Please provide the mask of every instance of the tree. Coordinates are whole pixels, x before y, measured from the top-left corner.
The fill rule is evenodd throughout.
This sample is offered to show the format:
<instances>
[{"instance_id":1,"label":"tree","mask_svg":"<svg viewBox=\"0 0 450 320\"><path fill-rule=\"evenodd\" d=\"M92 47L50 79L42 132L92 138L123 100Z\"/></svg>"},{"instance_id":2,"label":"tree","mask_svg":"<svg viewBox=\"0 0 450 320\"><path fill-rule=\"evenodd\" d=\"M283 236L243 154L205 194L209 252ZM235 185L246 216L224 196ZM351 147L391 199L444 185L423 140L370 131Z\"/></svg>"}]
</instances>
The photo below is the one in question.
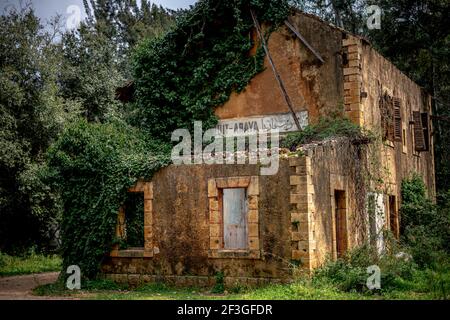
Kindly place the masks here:
<instances>
[{"instance_id":1,"label":"tree","mask_svg":"<svg viewBox=\"0 0 450 320\"><path fill-rule=\"evenodd\" d=\"M39 170L43 155L49 145L61 130L64 125L76 111L76 106L66 103L58 95L57 77L59 45L53 41L57 32L44 30L39 20L31 9L26 8L19 12L13 11L7 15L0 17L0 124L1 128L0 135L0 221L0 249L7 250L29 246L37 242L45 244L50 236L49 227L56 222L58 213L58 202L43 180L45 174Z\"/></svg>"},{"instance_id":2,"label":"tree","mask_svg":"<svg viewBox=\"0 0 450 320\"><path fill-rule=\"evenodd\" d=\"M87 20L81 24L77 30L66 32L62 39L63 54L60 80L62 97L79 104L83 111L83 115L88 121L103 122L115 117L119 117L125 111L115 97L116 89L131 79L131 56L132 50L138 42L145 38L154 38L165 32L173 23L175 13L145 1L141 1L140 7L135 0L122 0L118 1L106 0L85 0L84 4L87 15Z\"/></svg>"},{"instance_id":3,"label":"tree","mask_svg":"<svg viewBox=\"0 0 450 320\"><path fill-rule=\"evenodd\" d=\"M83 1L87 17L86 26L100 35L105 37L114 43L118 52L120 57L126 57L121 64L123 70L128 78L130 77L130 69L128 63L128 58L131 50L142 40L146 38L154 38L159 36L166 32L174 23L177 12L169 10L151 3L147 0L141 0L139 6L136 0L85 0Z\"/></svg>"},{"instance_id":4,"label":"tree","mask_svg":"<svg viewBox=\"0 0 450 320\"><path fill-rule=\"evenodd\" d=\"M120 104L115 98L115 92L116 88L122 85L125 79L120 70L119 61L120 57L114 45L105 35L90 29L83 23L78 30L66 32L62 38L62 52L61 67L59 77L60 89L60 93L63 98L79 104L83 115L88 121L102 122L117 115Z\"/></svg>"}]
</instances>

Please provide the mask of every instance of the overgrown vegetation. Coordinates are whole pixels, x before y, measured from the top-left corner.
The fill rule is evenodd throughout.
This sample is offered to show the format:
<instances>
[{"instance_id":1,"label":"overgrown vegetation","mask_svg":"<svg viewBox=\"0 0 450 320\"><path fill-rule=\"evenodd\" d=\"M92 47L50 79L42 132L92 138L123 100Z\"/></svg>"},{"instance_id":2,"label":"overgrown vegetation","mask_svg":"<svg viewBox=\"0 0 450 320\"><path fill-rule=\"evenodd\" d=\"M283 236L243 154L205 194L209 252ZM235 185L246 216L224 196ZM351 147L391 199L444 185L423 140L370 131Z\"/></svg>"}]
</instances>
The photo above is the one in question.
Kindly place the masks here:
<instances>
[{"instance_id":1,"label":"overgrown vegetation","mask_svg":"<svg viewBox=\"0 0 450 320\"><path fill-rule=\"evenodd\" d=\"M232 91L241 91L255 74L262 70L263 52L259 49L254 56L247 54L252 47L250 9L254 9L260 21L274 27L288 16L290 0L199 1L192 11L174 13L141 1L140 7L133 1L99 1L91 0L87 21L76 30L64 32L58 42L57 20L45 29L31 9L0 16L0 172L0 248L9 253L22 252L32 244L39 244L39 250L50 250L49 241L55 238L62 217L62 249L65 265L79 264L85 276L94 277L104 255L117 240L112 237L118 208L125 200L127 188L140 178L150 178L152 173L168 163L170 133L176 128L191 128L193 120L202 120L204 128L214 125L213 107L226 101ZM382 4L384 11L382 31L368 34L375 45L402 69L434 93L437 114L445 117L450 111L445 106L448 99L448 34L447 21L448 3L437 0L411 2L384 0ZM417 179L404 182L402 216L403 244L414 259L413 273L393 273L389 287L395 290L397 282L415 282L417 274L428 274L440 289L448 272L449 220L450 194L441 194L436 206L427 198ZM345 136L357 144L366 142L371 137L345 119L324 118L303 132L288 136L283 146L293 149L301 144L336 136ZM321 1L291 1L356 32L360 32L362 12L355 0L339 0L331 10ZM323 268L320 278L333 278L332 291L361 290L362 252ZM448 187L448 130L441 121L436 124L438 187ZM115 89L134 76L136 91L135 101L125 108L115 98ZM349 175L361 174L364 168L362 148L338 150L349 156ZM355 187L359 195L358 201L365 201L364 179L359 179ZM311 284L288 285L292 298ZM283 286L260 291L261 296L280 293ZM375 262L372 254L367 254L366 262ZM11 260L2 254L0 263ZM382 264L397 260L375 260ZM144 37L148 39L135 48Z\"/></svg>"},{"instance_id":2,"label":"overgrown vegetation","mask_svg":"<svg viewBox=\"0 0 450 320\"><path fill-rule=\"evenodd\" d=\"M366 245L351 251L345 256L335 261L330 261L316 271L312 280L313 285L332 285L343 292L355 292L388 296L394 292L399 293L415 292L429 295L433 298L448 299L450 291L449 228L450 222L448 194L441 196L438 204L434 204L427 196L427 191L421 176L414 175L409 179L405 179L402 184L402 205L400 209L402 219L401 223L403 231L401 239L397 242L388 231L384 236L386 248L380 255L372 245ZM366 268L376 264L381 270L381 289L372 291L367 288L366 281L368 276Z\"/></svg>"},{"instance_id":3,"label":"overgrown vegetation","mask_svg":"<svg viewBox=\"0 0 450 320\"><path fill-rule=\"evenodd\" d=\"M10 256L4 253L0 253L0 276L7 276L25 274L37 273L55 271L59 271L61 267L61 263L62 261L60 257L56 255L46 255L38 254L32 251L22 256Z\"/></svg>"},{"instance_id":4,"label":"overgrown vegetation","mask_svg":"<svg viewBox=\"0 0 450 320\"><path fill-rule=\"evenodd\" d=\"M212 290L212 293L223 293L225 289L224 279L224 275L223 272L218 272L216 275L216 281L215 285Z\"/></svg>"},{"instance_id":5,"label":"overgrown vegetation","mask_svg":"<svg viewBox=\"0 0 450 320\"><path fill-rule=\"evenodd\" d=\"M233 90L241 91L254 75L262 70L262 56L260 52L253 56L247 54L253 45L250 35L252 23L249 10L254 9L260 20L273 24L283 21L289 12L288 0L277 0L220 2L204 0L198 2L193 10L187 12L178 19L174 29L161 38L146 41L137 49L134 61L136 96L135 108L126 118L131 121L132 127L120 119L112 118L100 125L79 121L69 126L52 146L48 154L48 163L54 174L54 181L58 184L65 210L62 222L62 253L65 266L77 263L83 271L83 275L90 278L96 275L103 257L109 252L115 240L113 236L119 206L124 203L127 189L141 178L149 179L156 170L168 164L171 149L170 138L172 130L185 127L191 128L194 120L202 120L204 128L215 124L212 108L225 102Z\"/></svg>"},{"instance_id":6,"label":"overgrown vegetation","mask_svg":"<svg viewBox=\"0 0 450 320\"><path fill-rule=\"evenodd\" d=\"M64 267L74 264L79 265L85 277L91 277L96 274L102 259L106 253L110 251L114 241L114 229L117 219L117 213L121 204L125 202L128 188L134 184L140 178L149 178L157 170L170 162L169 151L165 145L156 145L140 132L122 123L96 124L90 124L84 120L80 120L66 130L58 140L50 149L48 155L48 163L55 171L55 180L59 182L65 211L62 221L62 255L64 259Z\"/></svg>"},{"instance_id":7,"label":"overgrown vegetation","mask_svg":"<svg viewBox=\"0 0 450 320\"><path fill-rule=\"evenodd\" d=\"M290 133L285 137L281 143L281 147L287 148L294 152L298 146L316 141L322 141L328 138L333 138L344 137L349 138L350 142L354 144L366 144L373 139L373 134L363 129L359 126L353 123L347 118L340 116L324 116L326 117L321 117L317 123L307 125L302 131L298 132Z\"/></svg>"},{"instance_id":8,"label":"overgrown vegetation","mask_svg":"<svg viewBox=\"0 0 450 320\"><path fill-rule=\"evenodd\" d=\"M215 125L214 107L221 105L227 101L232 91L240 92L263 67L263 51L260 47L254 56L248 53L254 45L251 35L253 24L250 14L252 8L260 20L274 25L283 21L289 13L288 0L251 0L223 1L202 0L196 3L195 7L177 20L176 27L162 38L145 41L136 51L134 59L136 111L131 118L132 124L141 127L153 137L168 141L172 132L179 128L193 128L193 120L202 120L204 129Z\"/></svg>"},{"instance_id":9,"label":"overgrown vegetation","mask_svg":"<svg viewBox=\"0 0 450 320\"><path fill-rule=\"evenodd\" d=\"M402 181L402 205L400 209L402 235L402 239L409 247L416 263L421 267L439 268L445 261L449 268L448 262L450 251L450 193L443 194L439 195L437 204L434 204L429 198L423 180L419 175L414 175L409 179Z\"/></svg>"}]
</instances>

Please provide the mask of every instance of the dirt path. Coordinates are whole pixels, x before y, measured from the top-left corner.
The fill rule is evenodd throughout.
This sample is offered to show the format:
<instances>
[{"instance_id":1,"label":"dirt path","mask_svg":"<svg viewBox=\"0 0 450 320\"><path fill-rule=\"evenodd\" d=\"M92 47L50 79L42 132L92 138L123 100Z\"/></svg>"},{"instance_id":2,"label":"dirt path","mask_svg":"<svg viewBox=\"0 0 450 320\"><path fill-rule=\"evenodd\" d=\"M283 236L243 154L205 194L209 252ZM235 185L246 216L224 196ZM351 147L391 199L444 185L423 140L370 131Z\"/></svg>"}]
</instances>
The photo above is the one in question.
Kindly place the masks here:
<instances>
[{"instance_id":1,"label":"dirt path","mask_svg":"<svg viewBox=\"0 0 450 320\"><path fill-rule=\"evenodd\" d=\"M71 299L67 297L54 297L36 296L32 294L32 289L38 286L46 284L55 282L57 280L59 273L57 272L50 273L44 273L27 275L6 277L0 277L0 300L50 300Z\"/></svg>"}]
</instances>

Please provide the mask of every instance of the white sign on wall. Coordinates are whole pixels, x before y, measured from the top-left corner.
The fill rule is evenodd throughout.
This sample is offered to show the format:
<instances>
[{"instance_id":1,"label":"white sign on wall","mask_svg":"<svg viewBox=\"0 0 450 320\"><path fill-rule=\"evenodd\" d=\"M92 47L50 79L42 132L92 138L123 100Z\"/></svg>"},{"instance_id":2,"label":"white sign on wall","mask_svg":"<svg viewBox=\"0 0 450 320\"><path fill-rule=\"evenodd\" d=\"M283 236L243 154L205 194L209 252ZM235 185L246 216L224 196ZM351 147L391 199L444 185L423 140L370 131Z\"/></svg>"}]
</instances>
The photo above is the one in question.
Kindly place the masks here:
<instances>
[{"instance_id":1,"label":"white sign on wall","mask_svg":"<svg viewBox=\"0 0 450 320\"><path fill-rule=\"evenodd\" d=\"M239 118L220 120L217 126L218 133L219 133L225 136L234 136L268 132L272 130L277 130L281 133L284 133L298 131L297 127L294 121L292 113L283 113L281 114L276 114L270 115ZM301 111L296 113L299 122L302 129L308 125L308 111Z\"/></svg>"}]
</instances>

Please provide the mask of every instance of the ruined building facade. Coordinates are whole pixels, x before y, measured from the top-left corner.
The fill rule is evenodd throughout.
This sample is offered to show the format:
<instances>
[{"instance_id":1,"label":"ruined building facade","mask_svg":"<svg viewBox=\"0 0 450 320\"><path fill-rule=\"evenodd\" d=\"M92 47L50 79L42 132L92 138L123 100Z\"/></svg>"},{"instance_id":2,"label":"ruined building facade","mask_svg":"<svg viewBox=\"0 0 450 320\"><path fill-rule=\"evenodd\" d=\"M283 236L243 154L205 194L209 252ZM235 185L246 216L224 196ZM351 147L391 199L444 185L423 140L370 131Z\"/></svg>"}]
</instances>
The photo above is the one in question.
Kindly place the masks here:
<instances>
[{"instance_id":1,"label":"ruined building facade","mask_svg":"<svg viewBox=\"0 0 450 320\"><path fill-rule=\"evenodd\" d=\"M381 143L365 147L340 138L305 146L301 152L280 159L278 172L274 175L261 175L259 164L221 165L172 165L157 172L151 181L142 181L128 191L141 194L144 200L144 247L125 250L115 247L102 266L103 275L119 281L165 281L185 285L213 285L217 272L223 272L227 285L285 281L291 279L295 265L306 271L320 266L327 258L335 259L346 251L371 237L382 248L382 230L391 230L396 237L399 233L400 182L415 172L422 175L432 198L435 192L431 108L431 99L422 89L372 48L368 42L304 13L289 17L291 27L284 25L271 34L268 45L271 56L302 125L316 122L322 116L337 112L381 137ZM232 94L228 102L216 108L220 130L243 130L250 123L275 123L283 133L295 130L290 109L277 83L266 56L266 69L254 77L244 92ZM119 212L117 234L121 236L126 207ZM368 212L372 210L376 215L370 218Z\"/></svg>"}]
</instances>

